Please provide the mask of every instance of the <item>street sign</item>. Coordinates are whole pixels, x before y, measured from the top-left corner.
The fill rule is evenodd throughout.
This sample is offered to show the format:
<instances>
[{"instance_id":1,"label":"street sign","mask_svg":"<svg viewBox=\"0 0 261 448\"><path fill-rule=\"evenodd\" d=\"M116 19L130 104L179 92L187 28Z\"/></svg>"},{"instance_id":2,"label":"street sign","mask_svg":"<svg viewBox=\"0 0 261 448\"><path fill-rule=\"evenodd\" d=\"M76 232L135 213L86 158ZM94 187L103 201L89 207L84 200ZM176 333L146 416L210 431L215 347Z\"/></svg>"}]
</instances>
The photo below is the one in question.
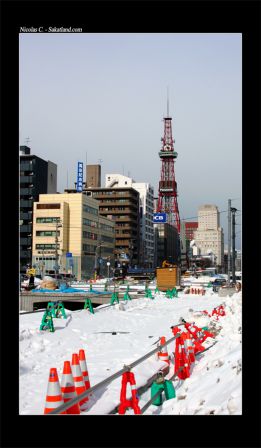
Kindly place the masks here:
<instances>
[{"instance_id":1,"label":"street sign","mask_svg":"<svg viewBox=\"0 0 261 448\"><path fill-rule=\"evenodd\" d=\"M154 213L153 216L153 223L166 223L167 219L167 214L165 213Z\"/></svg>"},{"instance_id":2,"label":"street sign","mask_svg":"<svg viewBox=\"0 0 261 448\"><path fill-rule=\"evenodd\" d=\"M72 253L68 252L67 251L66 256L67 258L72 257Z\"/></svg>"}]
</instances>

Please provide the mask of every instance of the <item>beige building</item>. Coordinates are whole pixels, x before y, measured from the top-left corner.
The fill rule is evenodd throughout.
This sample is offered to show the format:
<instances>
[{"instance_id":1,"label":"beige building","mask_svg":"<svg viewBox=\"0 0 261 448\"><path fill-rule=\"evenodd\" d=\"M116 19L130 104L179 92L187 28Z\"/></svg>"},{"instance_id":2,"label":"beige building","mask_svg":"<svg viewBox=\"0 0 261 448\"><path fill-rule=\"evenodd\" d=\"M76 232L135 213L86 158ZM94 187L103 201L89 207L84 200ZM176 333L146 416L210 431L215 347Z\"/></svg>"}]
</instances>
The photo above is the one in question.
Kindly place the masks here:
<instances>
[{"instance_id":1,"label":"beige building","mask_svg":"<svg viewBox=\"0 0 261 448\"><path fill-rule=\"evenodd\" d=\"M223 230L220 226L220 214L217 206L207 204L202 206L198 210L198 229L194 233L194 238L196 246L200 249L201 255L208 255L213 254L216 258L216 266L224 266L224 237Z\"/></svg>"},{"instance_id":2,"label":"beige building","mask_svg":"<svg viewBox=\"0 0 261 448\"><path fill-rule=\"evenodd\" d=\"M43 194L39 196L39 202L34 203L32 262L37 268L39 272L46 273L55 269L56 261L58 259L59 272L73 273L79 279L88 278L93 275L95 266L100 266L100 273L106 275L107 271L107 262L110 258L113 266L113 253L115 246L115 225L113 221L99 215L99 202L83 193Z\"/></svg>"}]
</instances>

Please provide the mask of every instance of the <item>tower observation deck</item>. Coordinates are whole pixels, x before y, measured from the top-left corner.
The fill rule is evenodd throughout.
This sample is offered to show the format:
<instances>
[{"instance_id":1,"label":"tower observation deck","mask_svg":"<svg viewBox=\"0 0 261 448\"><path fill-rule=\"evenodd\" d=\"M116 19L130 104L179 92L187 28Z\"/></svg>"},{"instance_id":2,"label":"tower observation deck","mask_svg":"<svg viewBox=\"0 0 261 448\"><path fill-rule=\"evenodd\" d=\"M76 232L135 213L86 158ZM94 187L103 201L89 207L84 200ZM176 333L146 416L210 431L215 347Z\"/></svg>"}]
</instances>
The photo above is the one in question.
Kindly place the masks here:
<instances>
[{"instance_id":1,"label":"tower observation deck","mask_svg":"<svg viewBox=\"0 0 261 448\"><path fill-rule=\"evenodd\" d=\"M159 153L160 158L162 163L161 168L161 175L159 183L158 197L157 212L166 213L167 215L167 222L176 227L180 234L180 221L177 197L177 183L175 179L174 161L176 160L178 155L174 148L175 141L172 137L172 120L167 112L167 117L164 118L164 137L161 138L162 144L162 148Z\"/></svg>"}]
</instances>

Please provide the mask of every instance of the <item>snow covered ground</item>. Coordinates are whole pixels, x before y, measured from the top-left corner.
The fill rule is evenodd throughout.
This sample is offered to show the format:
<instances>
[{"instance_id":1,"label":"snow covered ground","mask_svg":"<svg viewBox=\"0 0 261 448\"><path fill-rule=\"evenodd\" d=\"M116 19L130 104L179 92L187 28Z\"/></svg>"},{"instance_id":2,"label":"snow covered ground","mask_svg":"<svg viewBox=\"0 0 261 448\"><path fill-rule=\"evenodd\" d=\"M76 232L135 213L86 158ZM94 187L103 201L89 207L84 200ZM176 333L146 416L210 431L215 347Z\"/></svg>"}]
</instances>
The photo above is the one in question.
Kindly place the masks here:
<instances>
[{"instance_id":1,"label":"snow covered ground","mask_svg":"<svg viewBox=\"0 0 261 448\"><path fill-rule=\"evenodd\" d=\"M225 307L226 316L220 318L215 327L220 330L215 339L216 344L197 358L191 372L191 377L183 381L178 379L173 382L177 397L166 401L159 407L152 405L143 414L165 415L170 414L205 414L226 415L242 413L241 330L242 292L237 293L230 297L221 297L209 290L205 296L196 296L179 292L179 298L167 299L164 293L157 294L154 300L143 298L124 302L92 314L88 310L66 311L68 319L54 319L55 333L39 330L43 313L20 315L20 414L43 414L50 368L56 366L61 384L63 365L65 360L71 360L73 354L84 348L86 357L91 387L118 371L126 364L130 364L156 347L155 342L164 335L168 341L173 335L170 327L178 323L181 316L199 326L213 325L214 318L202 317L196 312L204 310L211 311L215 307L223 303ZM83 415L98 414L106 414L119 404L121 385L120 377L92 394ZM135 376L137 387L143 385L164 363L154 355L132 370ZM140 397L139 407L143 407L150 398L150 389ZM168 345L168 352L171 357L175 346L173 342ZM166 378L172 377L174 371L172 358L170 372ZM209 338L204 346L212 344L214 340ZM132 409L125 413L133 414Z\"/></svg>"}]
</instances>

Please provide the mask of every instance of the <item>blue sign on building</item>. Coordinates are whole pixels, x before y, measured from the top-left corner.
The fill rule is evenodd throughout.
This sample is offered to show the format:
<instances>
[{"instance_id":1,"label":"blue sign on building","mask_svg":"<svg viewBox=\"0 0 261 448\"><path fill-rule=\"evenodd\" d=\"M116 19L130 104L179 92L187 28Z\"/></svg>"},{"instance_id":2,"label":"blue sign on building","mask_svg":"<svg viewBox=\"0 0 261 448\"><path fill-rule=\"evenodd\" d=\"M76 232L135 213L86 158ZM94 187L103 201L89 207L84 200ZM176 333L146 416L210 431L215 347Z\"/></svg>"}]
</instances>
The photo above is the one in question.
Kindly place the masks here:
<instances>
[{"instance_id":1,"label":"blue sign on building","mask_svg":"<svg viewBox=\"0 0 261 448\"><path fill-rule=\"evenodd\" d=\"M66 257L72 257L72 253L68 252L66 253Z\"/></svg>"},{"instance_id":2,"label":"blue sign on building","mask_svg":"<svg viewBox=\"0 0 261 448\"><path fill-rule=\"evenodd\" d=\"M153 223L166 223L167 221L167 214L165 213L154 213L153 216Z\"/></svg>"},{"instance_id":3,"label":"blue sign on building","mask_svg":"<svg viewBox=\"0 0 261 448\"><path fill-rule=\"evenodd\" d=\"M83 162L78 162L77 179L77 190L78 192L82 192L83 188Z\"/></svg>"}]
</instances>

